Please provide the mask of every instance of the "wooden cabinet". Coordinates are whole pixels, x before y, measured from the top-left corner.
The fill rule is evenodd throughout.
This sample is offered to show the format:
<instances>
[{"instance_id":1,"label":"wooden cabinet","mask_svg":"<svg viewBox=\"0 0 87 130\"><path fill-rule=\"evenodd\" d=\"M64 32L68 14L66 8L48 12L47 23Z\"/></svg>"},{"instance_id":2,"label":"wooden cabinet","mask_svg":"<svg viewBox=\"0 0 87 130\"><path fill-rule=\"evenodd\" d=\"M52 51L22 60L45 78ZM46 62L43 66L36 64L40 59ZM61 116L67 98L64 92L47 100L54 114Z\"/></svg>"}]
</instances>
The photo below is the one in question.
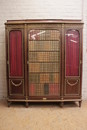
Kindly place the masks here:
<instances>
[{"instance_id":1,"label":"wooden cabinet","mask_svg":"<svg viewBox=\"0 0 87 130\"><path fill-rule=\"evenodd\" d=\"M82 101L81 96L82 73L82 33L83 23L80 21L72 21L50 20L9 20L5 23L6 35L6 51L7 77L8 99L7 97L8 103L9 106L11 102L17 101L21 101L26 102L26 106L28 106L28 102L60 102L62 107L64 102L69 101L78 101L80 107Z\"/></svg>"}]
</instances>

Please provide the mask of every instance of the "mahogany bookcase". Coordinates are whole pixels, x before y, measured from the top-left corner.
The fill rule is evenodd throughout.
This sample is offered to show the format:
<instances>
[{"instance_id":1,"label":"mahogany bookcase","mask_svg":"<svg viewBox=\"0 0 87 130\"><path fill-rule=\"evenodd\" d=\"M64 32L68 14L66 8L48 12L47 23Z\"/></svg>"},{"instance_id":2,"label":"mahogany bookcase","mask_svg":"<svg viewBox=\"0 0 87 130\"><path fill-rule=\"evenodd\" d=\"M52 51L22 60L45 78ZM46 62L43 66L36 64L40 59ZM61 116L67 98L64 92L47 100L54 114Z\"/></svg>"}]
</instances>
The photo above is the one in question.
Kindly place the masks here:
<instances>
[{"instance_id":1,"label":"mahogany bookcase","mask_svg":"<svg viewBox=\"0 0 87 130\"><path fill-rule=\"evenodd\" d=\"M7 85L7 95L8 106L10 106L11 102L15 102L16 101L21 102L25 102L27 108L29 102L60 102L61 106L63 106L63 103L67 101L74 101L79 102L79 106L81 106L81 101L82 101L81 97L82 85L82 38L83 38L82 34L83 24L81 21L77 20L23 20L9 20L5 23L6 37L6 51Z\"/></svg>"}]
</instances>

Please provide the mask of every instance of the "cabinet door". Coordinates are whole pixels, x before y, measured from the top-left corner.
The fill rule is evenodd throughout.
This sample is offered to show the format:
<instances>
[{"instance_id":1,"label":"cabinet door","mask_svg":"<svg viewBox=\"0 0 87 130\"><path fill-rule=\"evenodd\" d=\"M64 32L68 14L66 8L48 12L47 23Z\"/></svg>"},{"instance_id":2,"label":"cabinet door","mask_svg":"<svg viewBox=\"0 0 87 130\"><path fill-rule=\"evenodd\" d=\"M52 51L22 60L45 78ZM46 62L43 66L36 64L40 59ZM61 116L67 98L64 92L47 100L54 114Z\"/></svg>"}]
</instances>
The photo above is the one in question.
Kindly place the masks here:
<instances>
[{"instance_id":1,"label":"cabinet door","mask_svg":"<svg viewBox=\"0 0 87 130\"><path fill-rule=\"evenodd\" d=\"M10 98L18 98L22 97L20 98L24 97L24 60L23 56L24 58L23 53L23 30L21 29L8 29L8 63L9 61L8 68L8 80L9 78L8 85L8 94Z\"/></svg>"},{"instance_id":2,"label":"cabinet door","mask_svg":"<svg viewBox=\"0 0 87 130\"><path fill-rule=\"evenodd\" d=\"M64 95L67 96L79 96L80 94L80 62L81 56L80 56L81 40L81 31L78 30L80 29L67 29L65 33L65 80Z\"/></svg>"},{"instance_id":3,"label":"cabinet door","mask_svg":"<svg viewBox=\"0 0 87 130\"><path fill-rule=\"evenodd\" d=\"M61 35L60 30L54 29L48 29L46 25L45 24L46 28L45 26L46 29L41 29L41 25L40 28L40 29L33 29L29 30L28 35L28 40L29 38L28 45L28 79L29 95L29 99L39 99L43 100L50 99L55 99L60 97L60 85L61 75L60 71L61 57Z\"/></svg>"},{"instance_id":4,"label":"cabinet door","mask_svg":"<svg viewBox=\"0 0 87 130\"><path fill-rule=\"evenodd\" d=\"M66 33L66 46L65 44L66 48L66 51L65 49L66 53L66 64L65 62L66 66L66 69L65 67L66 72L66 76L79 76L79 61L80 55L79 57L80 52L79 48L80 50L80 36L79 31L75 30L68 30Z\"/></svg>"},{"instance_id":5,"label":"cabinet door","mask_svg":"<svg viewBox=\"0 0 87 130\"><path fill-rule=\"evenodd\" d=\"M20 30L11 30L9 33L9 77L19 77L17 78L23 77L23 44L22 41L23 43L22 38L22 31Z\"/></svg>"}]
</instances>

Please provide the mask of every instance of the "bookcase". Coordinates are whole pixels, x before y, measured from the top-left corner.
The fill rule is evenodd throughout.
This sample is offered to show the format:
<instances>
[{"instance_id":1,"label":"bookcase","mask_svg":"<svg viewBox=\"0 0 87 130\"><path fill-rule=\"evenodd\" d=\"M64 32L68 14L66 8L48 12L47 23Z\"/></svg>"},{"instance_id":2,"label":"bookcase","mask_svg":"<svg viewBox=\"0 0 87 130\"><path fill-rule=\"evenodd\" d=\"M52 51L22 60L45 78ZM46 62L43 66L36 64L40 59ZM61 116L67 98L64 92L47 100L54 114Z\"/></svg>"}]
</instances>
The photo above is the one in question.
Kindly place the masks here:
<instances>
[{"instance_id":1,"label":"bookcase","mask_svg":"<svg viewBox=\"0 0 87 130\"><path fill-rule=\"evenodd\" d=\"M6 39L6 57L7 79L7 96L8 106L10 106L11 102L24 102L26 103L26 107L28 107L29 102L60 102L61 107L63 106L64 102L71 101L79 102L79 106L81 106L82 96L81 92L82 90L82 33L83 25L82 21L70 20L9 20L5 23Z\"/></svg>"}]
</instances>

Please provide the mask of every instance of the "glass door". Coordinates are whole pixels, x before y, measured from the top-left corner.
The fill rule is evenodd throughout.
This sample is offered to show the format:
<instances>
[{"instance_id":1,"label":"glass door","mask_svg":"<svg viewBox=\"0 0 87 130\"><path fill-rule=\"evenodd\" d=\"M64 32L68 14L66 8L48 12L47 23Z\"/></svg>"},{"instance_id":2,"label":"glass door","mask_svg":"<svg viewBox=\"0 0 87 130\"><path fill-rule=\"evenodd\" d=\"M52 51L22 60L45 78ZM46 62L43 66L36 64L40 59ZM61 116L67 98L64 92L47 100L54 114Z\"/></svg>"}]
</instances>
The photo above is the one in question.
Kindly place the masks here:
<instances>
[{"instance_id":1,"label":"glass door","mask_svg":"<svg viewBox=\"0 0 87 130\"><path fill-rule=\"evenodd\" d=\"M8 65L8 69L9 75L8 74L9 82L9 92L10 98L15 98L13 97L17 98L24 97L24 63L23 58L24 60L23 53L23 30L21 29L11 29L8 34L8 40L9 38L8 43L8 63L9 61Z\"/></svg>"},{"instance_id":2,"label":"glass door","mask_svg":"<svg viewBox=\"0 0 87 130\"><path fill-rule=\"evenodd\" d=\"M66 31L65 38L65 90L64 88L65 92L65 95L70 96L75 96L73 95L77 96L76 95L78 96L80 92L80 77L79 79L80 75L80 34L78 30L74 29L69 29Z\"/></svg>"},{"instance_id":3,"label":"glass door","mask_svg":"<svg viewBox=\"0 0 87 130\"><path fill-rule=\"evenodd\" d=\"M29 88L29 96L33 97L34 96L41 97L52 96L59 96L60 94L60 32L57 30L53 30L47 29L49 30L42 29L42 30L37 29L33 29L29 31L28 36L28 70L28 78L29 84L28 82Z\"/></svg>"}]
</instances>

